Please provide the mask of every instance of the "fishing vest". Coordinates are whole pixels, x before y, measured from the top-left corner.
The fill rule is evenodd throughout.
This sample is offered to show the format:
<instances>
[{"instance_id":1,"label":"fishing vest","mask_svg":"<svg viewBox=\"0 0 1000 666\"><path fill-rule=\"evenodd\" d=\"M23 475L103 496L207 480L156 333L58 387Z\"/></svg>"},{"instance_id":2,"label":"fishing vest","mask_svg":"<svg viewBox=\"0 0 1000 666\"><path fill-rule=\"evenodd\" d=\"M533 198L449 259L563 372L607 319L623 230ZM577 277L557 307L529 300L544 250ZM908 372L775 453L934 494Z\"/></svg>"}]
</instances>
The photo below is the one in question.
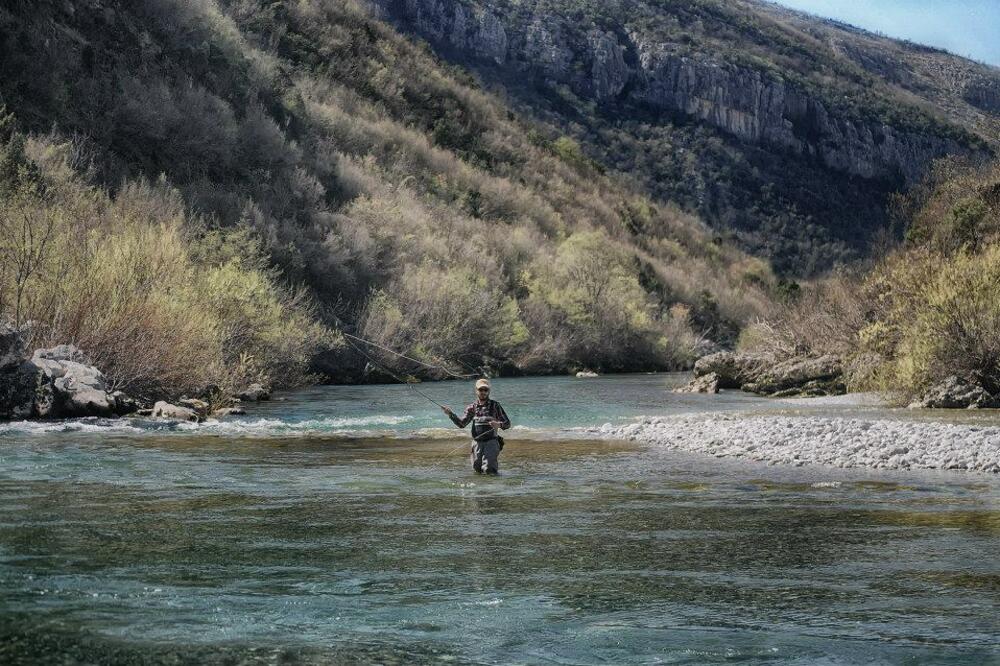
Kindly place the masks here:
<instances>
[{"instance_id":1,"label":"fishing vest","mask_svg":"<svg viewBox=\"0 0 1000 666\"><path fill-rule=\"evenodd\" d=\"M495 401L489 399L485 404L478 401L469 406L473 410L472 433L472 437L476 439L485 434L492 429L489 423L494 420L501 420L499 409L497 409ZM496 436L500 435L497 431Z\"/></svg>"}]
</instances>

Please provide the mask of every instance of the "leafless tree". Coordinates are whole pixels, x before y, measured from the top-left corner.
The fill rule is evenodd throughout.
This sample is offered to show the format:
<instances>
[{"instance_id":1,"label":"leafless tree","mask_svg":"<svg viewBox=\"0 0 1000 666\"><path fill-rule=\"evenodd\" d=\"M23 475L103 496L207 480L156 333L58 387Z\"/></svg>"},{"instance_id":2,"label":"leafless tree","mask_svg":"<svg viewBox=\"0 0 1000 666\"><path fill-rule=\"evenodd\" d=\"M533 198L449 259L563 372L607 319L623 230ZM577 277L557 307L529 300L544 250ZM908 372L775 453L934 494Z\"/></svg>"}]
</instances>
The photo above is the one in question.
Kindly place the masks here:
<instances>
[{"instance_id":1,"label":"leafless tree","mask_svg":"<svg viewBox=\"0 0 1000 666\"><path fill-rule=\"evenodd\" d=\"M14 326L21 326L27 304L25 300L28 284L39 271L44 263L48 246L52 239L55 227L55 216L48 211L28 208L16 205L6 206L0 211L0 284L11 284L11 303L0 301L0 312L11 309ZM0 288L0 300L7 290Z\"/></svg>"}]
</instances>

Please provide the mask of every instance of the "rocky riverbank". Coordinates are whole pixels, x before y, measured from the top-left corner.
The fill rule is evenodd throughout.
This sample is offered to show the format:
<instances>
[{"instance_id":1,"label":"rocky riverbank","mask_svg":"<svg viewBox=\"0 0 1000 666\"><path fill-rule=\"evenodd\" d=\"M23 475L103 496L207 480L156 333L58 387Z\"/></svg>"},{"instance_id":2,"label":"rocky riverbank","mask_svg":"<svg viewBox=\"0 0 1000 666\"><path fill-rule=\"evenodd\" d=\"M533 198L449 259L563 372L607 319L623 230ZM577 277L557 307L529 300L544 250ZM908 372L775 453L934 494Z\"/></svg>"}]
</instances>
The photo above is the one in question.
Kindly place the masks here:
<instances>
[{"instance_id":1,"label":"rocky riverbank","mask_svg":"<svg viewBox=\"0 0 1000 666\"><path fill-rule=\"evenodd\" d=\"M218 387L208 386L197 399L182 396L174 404L159 400L148 406L118 390L114 390L102 371L94 366L87 354L73 345L65 344L31 351L27 343L28 329L2 324L0 328L0 420L81 418L86 417L111 417L135 414L184 421L203 421L207 418L245 413L238 406L241 401L257 401L270 399L270 390L259 384L253 384L236 396L225 395Z\"/></svg>"},{"instance_id":2,"label":"rocky riverbank","mask_svg":"<svg viewBox=\"0 0 1000 666\"><path fill-rule=\"evenodd\" d=\"M128 414L138 409L136 402L120 391L110 390L104 374L91 364L85 353L71 345L59 345L51 348L29 351L25 343L25 331L4 325L0 330L0 419L102 417Z\"/></svg>"},{"instance_id":3,"label":"rocky riverbank","mask_svg":"<svg viewBox=\"0 0 1000 666\"><path fill-rule=\"evenodd\" d=\"M723 389L739 389L743 391L776 398L842 395L846 393L850 378L870 374L870 368L864 367L864 357L849 362L833 354L814 357L801 356L781 359L765 354L722 351L700 357L694 367L694 378L688 385L674 390L680 393L717 393ZM1000 394L993 395L974 380L953 375L945 378L929 388L908 406L919 409L959 409L1000 408Z\"/></svg>"},{"instance_id":4,"label":"rocky riverbank","mask_svg":"<svg viewBox=\"0 0 1000 666\"><path fill-rule=\"evenodd\" d=\"M722 458L733 457L768 463L800 466L810 464L826 465L843 468L906 469L942 469L1000 473L1000 427L965 425L934 422L831 417L716 414L650 418L624 426L605 425L591 430L594 434L640 442L676 450L707 454Z\"/></svg>"}]
</instances>

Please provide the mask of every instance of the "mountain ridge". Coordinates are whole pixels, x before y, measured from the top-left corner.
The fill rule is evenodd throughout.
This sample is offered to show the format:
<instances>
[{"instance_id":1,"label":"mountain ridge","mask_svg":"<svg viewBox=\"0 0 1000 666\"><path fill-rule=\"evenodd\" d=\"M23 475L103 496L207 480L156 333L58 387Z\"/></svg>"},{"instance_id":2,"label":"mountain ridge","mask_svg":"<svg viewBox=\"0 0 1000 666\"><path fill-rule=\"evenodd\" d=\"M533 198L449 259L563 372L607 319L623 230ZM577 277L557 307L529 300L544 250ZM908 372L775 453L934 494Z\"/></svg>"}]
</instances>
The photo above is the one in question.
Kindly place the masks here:
<instances>
[{"instance_id":1,"label":"mountain ridge","mask_svg":"<svg viewBox=\"0 0 1000 666\"><path fill-rule=\"evenodd\" d=\"M937 58L957 62L978 77L963 95L947 95L928 65L896 84L880 77L878 61L884 71L906 46L865 33L852 43L836 29L800 13L764 3L670 2L555 0L531 3L424 0L373 0L374 13L430 43L445 58L474 70L489 84L504 86L521 108L569 131L597 161L638 180L653 197L675 201L706 218L719 232L729 232L749 251L766 256L787 272L808 274L863 255L875 236L890 225L885 209L891 193L919 182L932 160L952 154L982 159L993 155L1000 125L989 104L994 85L1000 91L1000 72L930 50ZM783 200L746 212L767 198L756 194L770 182L775 182ZM799 248L795 226L816 228L817 247ZM789 162L789 168L808 175L809 184L784 179L776 162ZM830 212L850 200L865 212L839 216ZM679 169L664 164L689 161L692 151L702 163ZM785 249L767 248L770 236L784 240ZM635 155L645 156L648 166L634 165ZM737 171L752 175L744 185ZM698 127L713 133L699 136Z\"/></svg>"}]
</instances>

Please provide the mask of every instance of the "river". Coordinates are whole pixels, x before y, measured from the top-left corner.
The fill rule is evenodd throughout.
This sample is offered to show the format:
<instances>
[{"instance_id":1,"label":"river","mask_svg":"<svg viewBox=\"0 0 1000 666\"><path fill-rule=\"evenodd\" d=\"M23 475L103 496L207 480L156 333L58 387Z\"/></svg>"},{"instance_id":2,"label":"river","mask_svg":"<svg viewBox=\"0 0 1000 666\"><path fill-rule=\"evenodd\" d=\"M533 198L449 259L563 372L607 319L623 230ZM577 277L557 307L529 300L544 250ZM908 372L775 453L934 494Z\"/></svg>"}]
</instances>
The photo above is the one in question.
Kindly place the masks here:
<instances>
[{"instance_id":1,"label":"river","mask_svg":"<svg viewBox=\"0 0 1000 666\"><path fill-rule=\"evenodd\" d=\"M1000 664L1000 481L995 474L883 471L767 466L590 437L582 428L644 416L704 411L885 412L884 408L771 401L735 393L712 396L671 394L682 378L671 374L592 378L496 379L493 391L516 423L501 459L501 477L476 477L470 469L465 440L428 401L405 386L316 387L251 407L249 415L216 424L157 424L140 420L0 424L0 663L234 663L849 664ZM448 382L421 387L456 409L472 398L470 385Z\"/></svg>"}]
</instances>

